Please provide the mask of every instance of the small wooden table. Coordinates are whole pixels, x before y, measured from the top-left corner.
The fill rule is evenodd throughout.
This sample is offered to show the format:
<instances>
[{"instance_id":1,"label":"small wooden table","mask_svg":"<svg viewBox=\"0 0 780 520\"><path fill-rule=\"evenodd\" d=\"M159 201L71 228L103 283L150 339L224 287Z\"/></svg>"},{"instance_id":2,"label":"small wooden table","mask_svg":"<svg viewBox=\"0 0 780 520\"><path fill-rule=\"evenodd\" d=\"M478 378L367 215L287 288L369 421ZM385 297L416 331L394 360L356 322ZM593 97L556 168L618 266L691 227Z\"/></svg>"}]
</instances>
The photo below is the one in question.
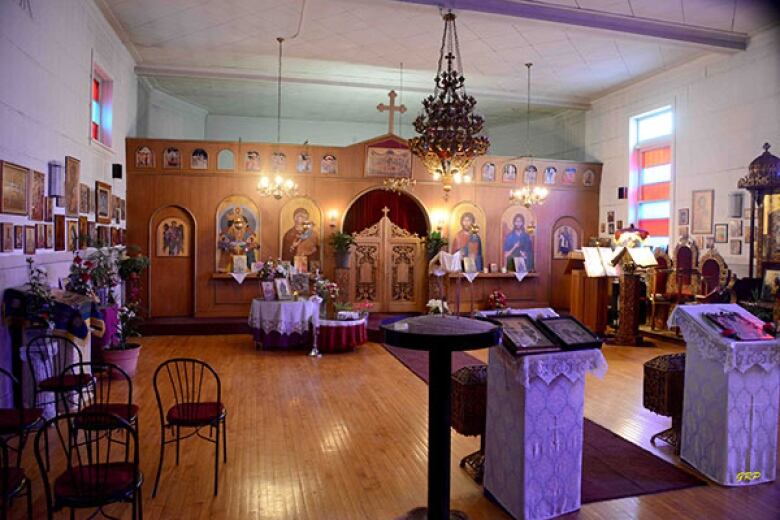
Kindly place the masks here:
<instances>
[{"instance_id":1,"label":"small wooden table","mask_svg":"<svg viewBox=\"0 0 780 520\"><path fill-rule=\"evenodd\" d=\"M451 352L493 347L500 342L500 327L488 322L461 317L434 315L425 315L382 324L381 328L384 334L384 342L392 346L429 352L429 410L428 497L427 516L420 516L429 520L466 519L466 514L456 511L450 512L449 501L450 493L451 403ZM412 518L418 514L423 515L424 511L416 510Z\"/></svg>"}]
</instances>

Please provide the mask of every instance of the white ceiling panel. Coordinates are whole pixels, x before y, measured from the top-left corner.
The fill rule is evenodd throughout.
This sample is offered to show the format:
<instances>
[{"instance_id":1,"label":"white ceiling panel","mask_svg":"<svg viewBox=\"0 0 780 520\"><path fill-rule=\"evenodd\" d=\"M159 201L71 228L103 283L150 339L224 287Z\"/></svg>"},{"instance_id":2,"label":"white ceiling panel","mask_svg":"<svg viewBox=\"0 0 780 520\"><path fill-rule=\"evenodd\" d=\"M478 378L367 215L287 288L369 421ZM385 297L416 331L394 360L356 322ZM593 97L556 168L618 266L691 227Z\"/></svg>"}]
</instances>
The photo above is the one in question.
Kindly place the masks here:
<instances>
[{"instance_id":1,"label":"white ceiling panel","mask_svg":"<svg viewBox=\"0 0 780 520\"><path fill-rule=\"evenodd\" d=\"M432 89L443 24L437 7L381 0L97 0L121 26L121 30L140 58L137 70L165 92L197 104L214 114L275 116L276 104L277 36L287 37L284 47L285 105L289 107L289 117L371 121L385 118L375 112L375 105L385 99L386 91L400 86L399 64L403 63L405 96L410 110L417 112L419 100ZM492 14L458 11L457 23L468 89L479 98L479 109L501 122L513 119L526 94L526 62L533 62L533 96L539 111L587 107L590 100L625 83L701 56L707 49L674 41ZM777 11L760 0L545 0L552 6L672 22L727 31L750 33L778 21ZM301 22L300 34L291 39Z\"/></svg>"}]
</instances>

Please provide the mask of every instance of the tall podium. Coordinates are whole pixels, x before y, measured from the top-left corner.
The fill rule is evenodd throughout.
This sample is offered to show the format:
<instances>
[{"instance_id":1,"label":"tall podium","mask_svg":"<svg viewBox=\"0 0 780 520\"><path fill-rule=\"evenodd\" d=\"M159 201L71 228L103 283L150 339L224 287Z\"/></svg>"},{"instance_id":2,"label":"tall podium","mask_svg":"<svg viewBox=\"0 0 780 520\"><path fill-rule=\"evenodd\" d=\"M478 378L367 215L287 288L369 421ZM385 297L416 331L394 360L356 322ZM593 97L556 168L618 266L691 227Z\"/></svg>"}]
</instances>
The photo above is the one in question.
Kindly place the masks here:
<instances>
[{"instance_id":1,"label":"tall podium","mask_svg":"<svg viewBox=\"0 0 780 520\"><path fill-rule=\"evenodd\" d=\"M584 249L571 252L568 259L564 274L571 274L570 297L570 310L571 314L599 336L604 336L607 323L610 286L609 276L601 263L602 269L593 270L590 266L586 266L586 260L585 249L594 250L599 248L582 248ZM591 258L595 254L590 250L587 255ZM595 252L596 258L599 252Z\"/></svg>"}]
</instances>

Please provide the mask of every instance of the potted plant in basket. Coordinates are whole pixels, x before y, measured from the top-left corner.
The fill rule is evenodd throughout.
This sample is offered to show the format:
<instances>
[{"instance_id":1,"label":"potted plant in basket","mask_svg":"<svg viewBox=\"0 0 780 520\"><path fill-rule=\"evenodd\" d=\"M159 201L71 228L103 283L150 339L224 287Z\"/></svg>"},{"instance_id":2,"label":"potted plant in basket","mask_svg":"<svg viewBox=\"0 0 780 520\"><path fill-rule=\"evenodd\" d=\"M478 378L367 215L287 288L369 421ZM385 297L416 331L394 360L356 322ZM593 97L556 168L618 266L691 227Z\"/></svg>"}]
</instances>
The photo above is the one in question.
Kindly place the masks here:
<instances>
[{"instance_id":1,"label":"potted plant in basket","mask_svg":"<svg viewBox=\"0 0 780 520\"><path fill-rule=\"evenodd\" d=\"M336 258L336 267L341 268L349 268L349 261L350 247L356 243L354 236L350 234L337 231L330 236L329 243L335 252Z\"/></svg>"},{"instance_id":2,"label":"potted plant in basket","mask_svg":"<svg viewBox=\"0 0 780 520\"><path fill-rule=\"evenodd\" d=\"M117 331L111 343L102 352L103 360L107 363L115 364L121 368L131 377L135 376L141 345L133 340L142 336L138 328L141 321L137 302L129 302L128 304L119 308L118 315Z\"/></svg>"}]
</instances>

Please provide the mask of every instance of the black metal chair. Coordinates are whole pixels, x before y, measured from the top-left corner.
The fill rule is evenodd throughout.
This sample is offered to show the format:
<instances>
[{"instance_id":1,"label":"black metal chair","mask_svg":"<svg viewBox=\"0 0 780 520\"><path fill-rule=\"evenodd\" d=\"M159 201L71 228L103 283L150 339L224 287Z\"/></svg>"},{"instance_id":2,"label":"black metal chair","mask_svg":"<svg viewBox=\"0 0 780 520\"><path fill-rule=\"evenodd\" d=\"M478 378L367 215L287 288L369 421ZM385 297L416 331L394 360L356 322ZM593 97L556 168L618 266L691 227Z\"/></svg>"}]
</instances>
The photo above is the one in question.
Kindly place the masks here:
<instances>
[{"instance_id":1,"label":"black metal chair","mask_svg":"<svg viewBox=\"0 0 780 520\"><path fill-rule=\"evenodd\" d=\"M73 377L61 378L64 369L72 363L82 363L82 352L70 339L58 334L45 334L36 337L27 344L24 352L30 371L34 394L34 406L43 409L46 416L46 406L53 405L56 413L58 403L62 402L67 412L69 396L89 384L92 377L88 374L81 374ZM49 459L47 454L47 465Z\"/></svg>"},{"instance_id":2,"label":"black metal chair","mask_svg":"<svg viewBox=\"0 0 780 520\"><path fill-rule=\"evenodd\" d=\"M214 369L205 362L190 358L175 358L163 362L154 372L153 383L160 417L161 433L160 456L152 497L156 496L163 464L166 444L176 443L176 465L179 461L180 441L193 436L197 436L215 444L214 495L218 495L219 461L220 437L222 437L222 444L224 463L227 463L226 412L222 399L220 378ZM162 387L166 389L166 407L160 392ZM192 429L191 433L181 436L181 428ZM209 426L209 433L206 437L201 433L201 429ZM170 428L172 438L167 438L166 432Z\"/></svg>"},{"instance_id":3,"label":"black metal chair","mask_svg":"<svg viewBox=\"0 0 780 520\"><path fill-rule=\"evenodd\" d=\"M11 465L9 458L9 448L5 438L0 438L0 519L5 520L8 518L8 513L14 499L21 496L26 496L27 508L27 516L28 520L32 520L32 497L30 480L27 478L23 469L17 465Z\"/></svg>"},{"instance_id":4,"label":"black metal chair","mask_svg":"<svg viewBox=\"0 0 780 520\"><path fill-rule=\"evenodd\" d=\"M0 408L0 438L6 442L15 437L18 439L16 447L7 444L8 449L17 453L16 467L19 467L23 450L30 432L40 427L43 423L43 411L39 408L24 408L20 399L13 399L19 403L16 407ZM9 383L12 391L12 397L21 396L22 389L18 380L7 370L0 368L0 384L4 385Z\"/></svg>"},{"instance_id":5,"label":"black metal chair","mask_svg":"<svg viewBox=\"0 0 780 520\"><path fill-rule=\"evenodd\" d=\"M48 520L53 519L54 513L66 508L71 509L71 518L75 518L75 509L96 508L95 517L98 512L109 518L103 510L104 505L129 501L132 505L132 518L142 520L142 488L143 478L139 464L139 449L137 432L129 423L120 417L113 414L76 412L59 415L47 421L35 437L35 455L40 471L45 492ZM62 456L53 459L59 463L57 468L50 470L45 462L41 444L48 428L52 428L53 446L61 450ZM84 421L88 424L110 424L112 429L101 429L77 428L78 421ZM112 449L116 441L116 437L129 440L129 450Z\"/></svg>"},{"instance_id":6,"label":"black metal chair","mask_svg":"<svg viewBox=\"0 0 780 520\"><path fill-rule=\"evenodd\" d=\"M78 379L83 375L90 375L90 382L76 392L75 400L77 413L74 426L79 429L97 430L114 428L112 423L91 423L90 420L118 416L130 424L138 432L138 406L133 403L133 386L131 378L124 370L114 364L98 362L83 362L69 365L60 376L64 380L71 380ZM124 444L129 447L128 438ZM99 414L109 414L104 416Z\"/></svg>"}]
</instances>

